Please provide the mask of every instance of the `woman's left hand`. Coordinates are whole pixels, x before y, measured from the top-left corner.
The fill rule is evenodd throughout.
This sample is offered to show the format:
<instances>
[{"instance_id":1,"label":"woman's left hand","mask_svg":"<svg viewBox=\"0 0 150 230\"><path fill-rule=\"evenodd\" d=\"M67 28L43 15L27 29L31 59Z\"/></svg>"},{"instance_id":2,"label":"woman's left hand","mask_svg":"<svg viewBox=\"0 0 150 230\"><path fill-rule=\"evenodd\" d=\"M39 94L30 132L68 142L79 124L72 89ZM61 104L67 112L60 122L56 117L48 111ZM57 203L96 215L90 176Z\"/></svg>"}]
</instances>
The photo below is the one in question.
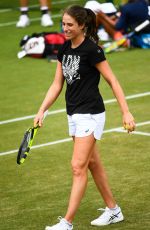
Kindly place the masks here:
<instances>
[{"instance_id":1,"label":"woman's left hand","mask_svg":"<svg viewBox=\"0 0 150 230\"><path fill-rule=\"evenodd\" d=\"M134 118L130 112L127 112L123 114L123 125L124 127L128 132L129 133L135 130L135 123Z\"/></svg>"}]
</instances>

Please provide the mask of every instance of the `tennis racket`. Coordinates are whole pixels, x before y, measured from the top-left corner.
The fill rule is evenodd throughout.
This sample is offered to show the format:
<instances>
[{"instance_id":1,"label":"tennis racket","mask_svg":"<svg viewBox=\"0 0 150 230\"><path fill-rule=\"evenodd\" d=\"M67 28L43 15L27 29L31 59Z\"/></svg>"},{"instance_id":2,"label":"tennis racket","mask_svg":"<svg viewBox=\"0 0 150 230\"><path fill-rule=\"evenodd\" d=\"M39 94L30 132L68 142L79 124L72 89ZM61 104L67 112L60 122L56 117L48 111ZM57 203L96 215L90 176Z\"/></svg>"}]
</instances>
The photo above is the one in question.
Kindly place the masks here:
<instances>
[{"instance_id":1,"label":"tennis racket","mask_svg":"<svg viewBox=\"0 0 150 230\"><path fill-rule=\"evenodd\" d=\"M33 143L34 138L39 128L40 128L38 124L36 127L30 127L25 133L22 141L18 151L17 158L17 164L23 164L28 155L30 150ZM44 120L48 113L48 109L47 111L45 111L43 120Z\"/></svg>"},{"instance_id":2,"label":"tennis racket","mask_svg":"<svg viewBox=\"0 0 150 230\"><path fill-rule=\"evenodd\" d=\"M131 38L134 34L139 32L143 29L150 24L150 21L149 20L145 20L144 22L137 26L134 30L135 31L130 32L129 34L125 35L120 39L116 41L110 42L104 44L103 47L105 53L109 53L116 50L126 42L127 42L129 38Z\"/></svg>"}]
</instances>

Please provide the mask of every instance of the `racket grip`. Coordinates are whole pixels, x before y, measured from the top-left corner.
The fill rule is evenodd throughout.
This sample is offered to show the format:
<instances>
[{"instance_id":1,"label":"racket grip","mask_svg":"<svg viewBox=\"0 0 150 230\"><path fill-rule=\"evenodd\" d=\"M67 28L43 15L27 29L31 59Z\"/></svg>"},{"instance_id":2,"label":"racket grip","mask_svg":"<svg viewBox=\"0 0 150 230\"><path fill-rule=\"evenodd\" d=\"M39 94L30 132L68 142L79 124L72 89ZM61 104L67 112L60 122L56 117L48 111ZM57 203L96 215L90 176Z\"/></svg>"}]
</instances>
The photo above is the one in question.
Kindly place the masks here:
<instances>
[{"instance_id":1,"label":"racket grip","mask_svg":"<svg viewBox=\"0 0 150 230\"><path fill-rule=\"evenodd\" d=\"M145 21L134 29L136 30L134 31L139 32L140 31L148 25L150 24L150 21L148 20Z\"/></svg>"}]
</instances>

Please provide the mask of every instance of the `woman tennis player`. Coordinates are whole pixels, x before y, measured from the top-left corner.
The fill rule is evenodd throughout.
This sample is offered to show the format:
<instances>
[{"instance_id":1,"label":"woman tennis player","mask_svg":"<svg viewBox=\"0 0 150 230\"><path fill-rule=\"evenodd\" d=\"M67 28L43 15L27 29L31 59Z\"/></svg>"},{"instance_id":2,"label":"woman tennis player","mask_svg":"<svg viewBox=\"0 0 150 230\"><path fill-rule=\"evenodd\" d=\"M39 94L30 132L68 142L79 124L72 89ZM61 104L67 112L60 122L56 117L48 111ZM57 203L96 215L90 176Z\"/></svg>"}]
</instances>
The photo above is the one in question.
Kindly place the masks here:
<instances>
[{"instance_id":1,"label":"woman tennis player","mask_svg":"<svg viewBox=\"0 0 150 230\"><path fill-rule=\"evenodd\" d=\"M102 135L105 121L105 109L103 101L98 88L101 74L111 87L120 107L122 114L123 125L128 129L128 132L132 132L135 127L134 119L128 108L122 88L114 75L106 59L102 49L97 44L98 41L96 27L96 20L95 15L90 9L86 9L80 6L75 5L69 7L64 11L62 21L63 29L67 40L63 46L59 51L56 72L54 80L48 91L46 96L34 120L34 127L38 124L42 127L42 120L45 112L54 102L58 97L63 87L65 80L67 85L66 94L66 105L69 129L69 134L72 136L74 143L73 153L71 162L72 168L73 179L71 192L67 211L63 218L60 218L58 223L53 226L47 226L44 230L69 230L73 229L73 220L86 190L88 178L88 169L90 170L96 185L106 205L104 212L101 216L91 222L91 225L100 226L122 221L124 218L121 209L117 204L112 194L105 171L100 158L98 149L95 142L100 139Z\"/></svg>"}]
</instances>

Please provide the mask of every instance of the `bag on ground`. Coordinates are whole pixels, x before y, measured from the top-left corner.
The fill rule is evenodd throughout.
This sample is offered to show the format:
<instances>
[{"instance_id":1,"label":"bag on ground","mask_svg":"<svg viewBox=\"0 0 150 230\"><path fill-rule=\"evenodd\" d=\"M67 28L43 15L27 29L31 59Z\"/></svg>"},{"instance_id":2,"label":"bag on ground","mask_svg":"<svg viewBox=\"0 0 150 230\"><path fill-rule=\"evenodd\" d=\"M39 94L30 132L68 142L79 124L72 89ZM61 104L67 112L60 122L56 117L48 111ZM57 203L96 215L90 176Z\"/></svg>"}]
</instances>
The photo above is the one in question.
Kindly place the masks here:
<instances>
[{"instance_id":1,"label":"bag on ground","mask_svg":"<svg viewBox=\"0 0 150 230\"><path fill-rule=\"evenodd\" d=\"M59 48L63 45L65 41L65 37L63 33L54 32L48 33L45 32L41 33L35 33L30 36L26 34L20 42L21 51L19 51L17 55L19 59L24 57L26 56L30 56L36 58L43 58L48 57L54 59L56 59Z\"/></svg>"}]
</instances>

